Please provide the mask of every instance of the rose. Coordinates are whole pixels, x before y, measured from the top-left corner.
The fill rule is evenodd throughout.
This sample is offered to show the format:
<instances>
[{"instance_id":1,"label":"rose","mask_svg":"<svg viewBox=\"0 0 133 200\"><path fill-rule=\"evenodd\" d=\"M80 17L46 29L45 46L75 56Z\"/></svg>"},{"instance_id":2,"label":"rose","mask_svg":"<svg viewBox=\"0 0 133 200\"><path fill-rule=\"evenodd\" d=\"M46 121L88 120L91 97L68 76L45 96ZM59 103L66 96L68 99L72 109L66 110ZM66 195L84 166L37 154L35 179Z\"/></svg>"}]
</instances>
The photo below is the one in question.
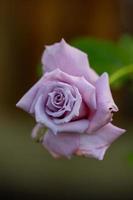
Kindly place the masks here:
<instances>
[{"instance_id":1,"label":"rose","mask_svg":"<svg viewBox=\"0 0 133 200\"><path fill-rule=\"evenodd\" d=\"M17 104L17 106L23 109L35 117L37 124L33 130L32 135L35 138L41 129L44 133L44 127L50 129L41 137L40 141L45 148L55 157L60 157L62 156L71 157L71 155L81 155L94 157L100 160L102 160L107 149L113 141L125 131L111 124L113 113L118 111L118 109L114 102L110 91L108 73L103 73L100 77L89 67L87 55L79 50L70 46L63 40L62 41L51 46L47 46L42 57L42 63L46 73L42 77L24 96Z\"/></svg>"}]
</instances>

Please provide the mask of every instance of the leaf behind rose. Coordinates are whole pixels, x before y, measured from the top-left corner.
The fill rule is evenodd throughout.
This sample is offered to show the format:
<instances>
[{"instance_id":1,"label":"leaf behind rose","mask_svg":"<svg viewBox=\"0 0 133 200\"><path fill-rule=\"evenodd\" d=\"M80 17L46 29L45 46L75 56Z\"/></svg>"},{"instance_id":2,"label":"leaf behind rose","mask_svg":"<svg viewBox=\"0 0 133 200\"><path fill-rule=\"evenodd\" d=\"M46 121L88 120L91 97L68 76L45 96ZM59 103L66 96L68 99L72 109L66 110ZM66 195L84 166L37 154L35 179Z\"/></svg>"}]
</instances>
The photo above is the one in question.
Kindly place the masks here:
<instances>
[{"instance_id":1,"label":"leaf behind rose","mask_svg":"<svg viewBox=\"0 0 133 200\"><path fill-rule=\"evenodd\" d=\"M132 79L132 73L129 73L133 71L133 66L130 65L133 64L133 39L131 36L125 35L126 36L122 36L118 42L108 41L110 40L104 40L93 38L79 38L75 39L70 43L75 47L80 49L88 54L90 65L95 69L98 74L102 74L104 71L108 72L110 76L114 76L117 75L118 79L116 77L115 80L112 86L116 88L117 87L118 88L122 86L125 82L125 80L130 79ZM123 75L121 76L118 75L119 71L121 74L121 71L124 71ZM129 69L129 64L130 66L130 71ZM127 73L129 70L130 72L128 73Z\"/></svg>"}]
</instances>

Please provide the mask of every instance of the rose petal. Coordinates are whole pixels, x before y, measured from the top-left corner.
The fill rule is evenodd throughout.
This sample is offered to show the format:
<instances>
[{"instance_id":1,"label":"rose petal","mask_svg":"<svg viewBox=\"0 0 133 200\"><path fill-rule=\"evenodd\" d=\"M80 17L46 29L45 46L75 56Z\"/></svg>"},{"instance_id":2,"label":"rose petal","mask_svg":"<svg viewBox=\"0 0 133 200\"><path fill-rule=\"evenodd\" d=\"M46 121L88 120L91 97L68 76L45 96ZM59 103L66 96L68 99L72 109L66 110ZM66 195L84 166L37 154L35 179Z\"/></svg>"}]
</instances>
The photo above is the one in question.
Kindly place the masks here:
<instances>
[{"instance_id":1,"label":"rose petal","mask_svg":"<svg viewBox=\"0 0 133 200\"><path fill-rule=\"evenodd\" d=\"M71 133L61 133L57 135L55 135L50 131L48 131L44 136L43 142L42 143L45 148L54 156L53 153L59 156L64 156L69 157L76 151L79 146L79 135L74 133L73 134Z\"/></svg>"},{"instance_id":2,"label":"rose petal","mask_svg":"<svg viewBox=\"0 0 133 200\"><path fill-rule=\"evenodd\" d=\"M52 119L49 118L51 117L48 117L44 110L44 105L43 96L40 96L37 101L37 102L35 106L35 114L36 122L39 123L43 124L47 127L52 130L54 134L57 134L57 132L73 132L84 133L87 129L89 125L89 123L87 119L78 120L71 122L58 125L54 123Z\"/></svg>"},{"instance_id":3,"label":"rose petal","mask_svg":"<svg viewBox=\"0 0 133 200\"><path fill-rule=\"evenodd\" d=\"M59 107L53 105L53 102L51 101L51 97L48 97L48 99L46 105L46 109L48 109L52 112L57 112L59 108Z\"/></svg>"},{"instance_id":4,"label":"rose petal","mask_svg":"<svg viewBox=\"0 0 133 200\"><path fill-rule=\"evenodd\" d=\"M118 110L117 106L116 106L112 97L112 96L109 85L109 80L108 75L109 74L105 73L101 75L101 76L97 81L95 87L96 85L96 94L97 110L92 118L90 122L90 127L89 125L88 133L95 131L103 126L112 120L113 114L113 112L117 112Z\"/></svg>"},{"instance_id":5,"label":"rose petal","mask_svg":"<svg viewBox=\"0 0 133 200\"><path fill-rule=\"evenodd\" d=\"M85 79L83 76L81 77L72 76L66 73L61 71L60 69L57 69L53 71L45 74L45 80L47 81L51 81L53 80L58 81L62 81L73 86L77 87L82 97L82 98L86 104L92 111L96 110L96 98L95 87L87 81Z\"/></svg>"},{"instance_id":6,"label":"rose petal","mask_svg":"<svg viewBox=\"0 0 133 200\"><path fill-rule=\"evenodd\" d=\"M70 87L71 87L71 85L78 88L83 100L90 110L93 111L96 109L95 87L88 82L82 77L77 77L71 76L65 73L58 69L48 73L47 73L30 89L20 100L17 104L16 106L19 107L28 112L31 114L34 114L34 110L36 102L38 98L42 93L47 97L48 93L49 90L57 85L62 82L62 85L65 84Z\"/></svg>"},{"instance_id":7,"label":"rose petal","mask_svg":"<svg viewBox=\"0 0 133 200\"><path fill-rule=\"evenodd\" d=\"M44 70L44 72L49 72L54 70L58 68L67 73L71 75L78 76L84 76L89 82L93 83L97 80L98 76L89 66L87 55L88 54L86 54L78 49L75 48L68 45L62 38L61 42L57 43L53 44L55 45L46 46L46 49L43 54L42 58L42 62Z\"/></svg>"},{"instance_id":8,"label":"rose petal","mask_svg":"<svg viewBox=\"0 0 133 200\"><path fill-rule=\"evenodd\" d=\"M67 123L73 119L74 117L79 116L79 113L82 102L82 98L77 88L75 87L74 86L75 94L75 102L73 106L73 107L68 115L61 119L53 119L53 120L56 124L63 123ZM71 98L70 99L71 101Z\"/></svg>"},{"instance_id":9,"label":"rose petal","mask_svg":"<svg viewBox=\"0 0 133 200\"><path fill-rule=\"evenodd\" d=\"M60 82L60 83L56 81L56 82L54 81L50 82L45 80L45 74L40 80L36 82L34 86L22 97L16 105L18 107L31 114L34 114L34 111L35 105L39 97L39 96L43 94L44 97L47 98L49 91L56 86L65 85L68 87L72 87L70 85L63 83Z\"/></svg>"},{"instance_id":10,"label":"rose petal","mask_svg":"<svg viewBox=\"0 0 133 200\"><path fill-rule=\"evenodd\" d=\"M80 135L80 145L78 151L75 153L78 155L85 155L85 156L97 158L97 159L102 160L106 151L112 142L117 139L120 135L124 133L126 131L123 129L121 129L115 126L110 123L109 124L98 130L92 134L91 135L85 134Z\"/></svg>"},{"instance_id":11,"label":"rose petal","mask_svg":"<svg viewBox=\"0 0 133 200\"><path fill-rule=\"evenodd\" d=\"M44 76L28 91L21 99L20 99L16 105L18 107L29 113L33 113L34 112L33 109L31 109L33 102L34 100L35 102L35 98L38 92L38 91L43 83L44 81Z\"/></svg>"},{"instance_id":12,"label":"rose petal","mask_svg":"<svg viewBox=\"0 0 133 200\"><path fill-rule=\"evenodd\" d=\"M64 103L61 108L54 112L48 109L51 107L48 108L47 106L46 109L45 108L47 114L55 118L53 118L53 119L56 124L57 122L57 124L66 122L70 121L71 118L72 120L72 113L74 116L77 115L77 111L79 112L79 110L81 102L77 100L76 104L80 105L79 106L79 109L77 105L76 110L76 111L70 112L72 109L72 107L74 103L76 100L75 96L74 98L71 91L70 92L70 88L71 90L75 88L72 88L66 86L68 85L64 83L63 85L63 83L59 85L61 85L63 86L63 88L61 88L63 93L64 93L65 100ZM58 119L58 117L61 117L65 112L69 111L71 115L71 117L70 115L68 119L68 117L64 117L63 119ZM54 104L52 96L51 99L52 104ZM76 88L75 91L72 91L76 93L75 95L77 96L76 90L77 92ZM59 83L61 82L58 82L58 86L59 84ZM52 94L53 94L52 92L51 96Z\"/></svg>"}]
</instances>

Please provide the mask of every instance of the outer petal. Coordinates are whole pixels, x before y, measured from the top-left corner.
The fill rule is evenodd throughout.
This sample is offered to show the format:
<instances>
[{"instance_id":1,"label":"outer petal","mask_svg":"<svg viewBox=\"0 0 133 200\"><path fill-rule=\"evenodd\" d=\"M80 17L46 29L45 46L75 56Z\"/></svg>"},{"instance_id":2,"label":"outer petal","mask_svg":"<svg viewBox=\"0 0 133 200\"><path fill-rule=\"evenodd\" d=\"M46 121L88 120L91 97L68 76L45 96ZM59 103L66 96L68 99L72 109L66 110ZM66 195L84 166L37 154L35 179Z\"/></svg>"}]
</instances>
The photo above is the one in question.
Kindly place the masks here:
<instances>
[{"instance_id":1,"label":"outer petal","mask_svg":"<svg viewBox=\"0 0 133 200\"><path fill-rule=\"evenodd\" d=\"M53 84L48 82L51 81L53 82L56 81L58 85L59 80L61 82L67 83L68 85L72 85L73 87L77 87L84 101L90 110L94 111L96 108L96 102L95 87L84 79L84 77L76 77L67 74L58 69L55 70L49 73L47 73L30 89L19 101L16 105L16 106L21 108L27 112L31 113L29 114L34 114L34 108L39 96L43 93L43 95L48 94L48 92L50 85L51 84L53 88Z\"/></svg>"},{"instance_id":2,"label":"outer petal","mask_svg":"<svg viewBox=\"0 0 133 200\"><path fill-rule=\"evenodd\" d=\"M105 125L111 121L113 116L113 112L117 112L118 110L117 106L116 106L112 97L112 96L109 85L109 81L108 74L106 73L104 73L97 81L95 85L96 87L96 96L97 110L94 114L90 122L90 127L89 125L88 133L95 131Z\"/></svg>"},{"instance_id":3,"label":"outer petal","mask_svg":"<svg viewBox=\"0 0 133 200\"><path fill-rule=\"evenodd\" d=\"M57 43L53 44L55 45L46 46L46 49L43 54L42 58L42 62L44 69L45 72L49 72L54 70L58 68L67 73L71 75L78 76L83 76L89 81L92 83L93 83L97 80L98 76L89 66L87 55L88 54L86 54L78 49L75 48L68 45L62 38L61 42Z\"/></svg>"},{"instance_id":4,"label":"outer petal","mask_svg":"<svg viewBox=\"0 0 133 200\"><path fill-rule=\"evenodd\" d=\"M72 76L64 72L59 69L57 69L53 71L45 74L45 80L48 81L54 80L57 81L62 81L69 84L73 86L76 86L78 89L84 101L88 107L90 109L94 111L96 108L96 94L95 87L87 81L86 80L82 75L82 77Z\"/></svg>"},{"instance_id":5,"label":"outer petal","mask_svg":"<svg viewBox=\"0 0 133 200\"><path fill-rule=\"evenodd\" d=\"M92 134L91 135L83 134L85 135L80 135L80 143L78 151L75 153L78 155L85 155L85 156L97 158L97 159L102 160L106 151L112 142L116 139L122 134L126 131L123 129L121 129L115 126L110 123L109 124L98 130Z\"/></svg>"},{"instance_id":6,"label":"outer petal","mask_svg":"<svg viewBox=\"0 0 133 200\"><path fill-rule=\"evenodd\" d=\"M69 157L76 151L79 146L79 134L73 133L74 134L70 133L63 133L56 135L55 135L50 131L48 131L44 136L42 144L43 144L43 145L54 157L59 156L64 156Z\"/></svg>"},{"instance_id":7,"label":"outer petal","mask_svg":"<svg viewBox=\"0 0 133 200\"><path fill-rule=\"evenodd\" d=\"M44 76L28 91L23 97L22 97L16 105L18 107L29 113L33 113L33 109L31 109L33 102L34 101L39 89L40 89L40 88L44 81Z\"/></svg>"}]
</instances>

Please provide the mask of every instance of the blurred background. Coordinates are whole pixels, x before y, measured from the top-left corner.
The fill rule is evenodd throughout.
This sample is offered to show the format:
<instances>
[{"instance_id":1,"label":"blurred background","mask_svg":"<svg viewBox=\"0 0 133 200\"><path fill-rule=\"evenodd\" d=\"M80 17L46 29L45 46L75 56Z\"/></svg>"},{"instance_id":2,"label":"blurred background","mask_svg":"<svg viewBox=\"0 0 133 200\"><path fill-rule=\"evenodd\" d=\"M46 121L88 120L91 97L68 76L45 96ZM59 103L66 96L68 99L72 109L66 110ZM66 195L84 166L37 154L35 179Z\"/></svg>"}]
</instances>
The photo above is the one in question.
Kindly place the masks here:
<instances>
[{"instance_id":1,"label":"blurred background","mask_svg":"<svg viewBox=\"0 0 133 200\"><path fill-rule=\"evenodd\" d=\"M0 170L0 199L56 199L109 199L132 199L133 193L133 128L132 124L133 120L133 40L132 36L133 32L133 0L40 0L36 1L30 0L0 0L0 72ZM115 101L121 111L114 116L114 124L127 129L127 133L122 136L110 147L103 162L92 159L76 158L76 157L71 160L62 159L58 161L54 160L40 145L33 142L30 137L31 130L35 123L34 119L26 113L15 108L15 104L26 91L38 80L41 68L39 68L44 45L51 44L60 40L62 37L71 44L85 51L89 56L90 63L100 75L104 70L110 74L111 86ZM119 79L115 78L121 74Z\"/></svg>"}]
</instances>

